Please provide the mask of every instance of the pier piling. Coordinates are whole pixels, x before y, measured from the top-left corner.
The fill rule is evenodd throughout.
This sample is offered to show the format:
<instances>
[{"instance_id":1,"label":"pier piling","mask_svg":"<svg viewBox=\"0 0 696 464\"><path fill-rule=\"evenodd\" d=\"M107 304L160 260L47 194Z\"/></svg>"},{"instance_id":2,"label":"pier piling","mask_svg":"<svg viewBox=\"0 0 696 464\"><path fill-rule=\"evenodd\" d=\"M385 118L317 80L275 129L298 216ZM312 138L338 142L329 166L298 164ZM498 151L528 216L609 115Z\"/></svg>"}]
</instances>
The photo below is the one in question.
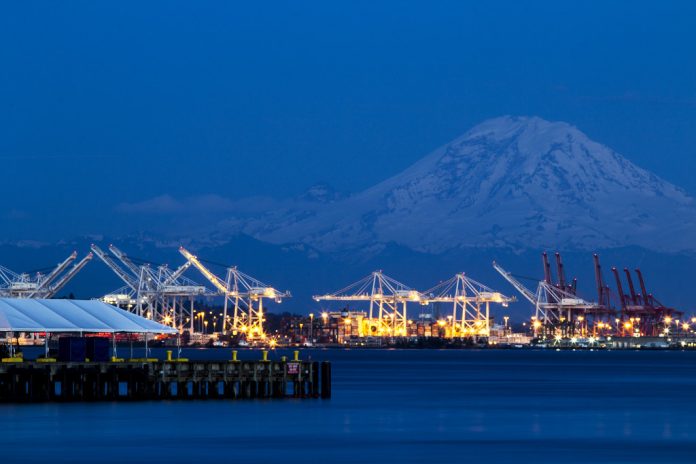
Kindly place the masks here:
<instances>
[{"instance_id":1,"label":"pier piling","mask_svg":"<svg viewBox=\"0 0 696 464\"><path fill-rule=\"evenodd\" d=\"M234 352L232 361L188 361L176 360L156 361L150 360L134 362L47 362L29 361L5 363L0 363L0 402L86 401L224 399L322 398L327 399L331 397L331 363L300 361L297 353L292 361L269 361L265 353L261 361L238 361Z\"/></svg>"}]
</instances>

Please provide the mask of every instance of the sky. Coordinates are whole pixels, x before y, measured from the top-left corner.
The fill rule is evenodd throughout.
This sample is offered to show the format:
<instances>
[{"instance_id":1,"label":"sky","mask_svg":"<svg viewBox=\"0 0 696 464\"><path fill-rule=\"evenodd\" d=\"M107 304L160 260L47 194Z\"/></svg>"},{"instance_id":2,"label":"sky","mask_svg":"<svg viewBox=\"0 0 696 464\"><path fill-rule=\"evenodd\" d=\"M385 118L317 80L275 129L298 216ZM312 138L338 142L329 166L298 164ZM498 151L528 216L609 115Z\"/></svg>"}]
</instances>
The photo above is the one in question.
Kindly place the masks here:
<instances>
[{"instance_id":1,"label":"sky","mask_svg":"<svg viewBox=\"0 0 696 464\"><path fill-rule=\"evenodd\" d=\"M345 192L359 191L394 174L485 119L506 114L531 115L568 122L637 163L696 195L696 6L694 2L585 1L386 1L126 2L3 2L0 6L0 180L0 240L31 239L54 240L80 234L114 234L148 225L134 222L119 206L166 195L179 199L211 195L235 199L258 195L285 197L299 194L316 182L326 182Z\"/></svg>"}]
</instances>

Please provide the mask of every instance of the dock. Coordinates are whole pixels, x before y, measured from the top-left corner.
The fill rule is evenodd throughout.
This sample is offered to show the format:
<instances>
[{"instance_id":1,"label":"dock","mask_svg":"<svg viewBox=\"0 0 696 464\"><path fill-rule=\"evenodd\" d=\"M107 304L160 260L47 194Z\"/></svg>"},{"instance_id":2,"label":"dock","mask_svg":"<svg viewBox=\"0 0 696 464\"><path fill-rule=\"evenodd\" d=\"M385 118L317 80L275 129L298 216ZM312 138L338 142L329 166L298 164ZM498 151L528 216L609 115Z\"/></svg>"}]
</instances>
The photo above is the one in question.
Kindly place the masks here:
<instances>
[{"instance_id":1,"label":"dock","mask_svg":"<svg viewBox=\"0 0 696 464\"><path fill-rule=\"evenodd\" d=\"M232 400L255 399L312 398L331 398L331 364L327 362L293 360L269 361L204 361L143 359L111 362L58 362L24 361L0 363L0 402L11 403L113 401L189 400L225 399Z\"/></svg>"}]
</instances>

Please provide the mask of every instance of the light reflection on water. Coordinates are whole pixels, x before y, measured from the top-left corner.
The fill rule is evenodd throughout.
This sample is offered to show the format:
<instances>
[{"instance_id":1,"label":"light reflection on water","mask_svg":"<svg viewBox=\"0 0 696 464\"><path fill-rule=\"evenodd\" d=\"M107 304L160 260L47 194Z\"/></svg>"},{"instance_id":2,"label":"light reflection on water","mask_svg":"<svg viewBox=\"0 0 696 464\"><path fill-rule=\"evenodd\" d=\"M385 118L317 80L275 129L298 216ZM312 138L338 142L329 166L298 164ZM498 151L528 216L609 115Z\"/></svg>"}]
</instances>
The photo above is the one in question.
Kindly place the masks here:
<instances>
[{"instance_id":1,"label":"light reflection on water","mask_svg":"<svg viewBox=\"0 0 696 464\"><path fill-rule=\"evenodd\" d=\"M136 403L0 405L0 451L4 462L196 462L390 462L475 461L496 462L696 462L696 352L618 352L367 350L303 350L302 357L333 361L333 398L329 400L152 402ZM184 356L198 359L229 358L230 350L185 350ZM258 352L244 351L239 358L261 359ZM289 353L277 351L273 358Z\"/></svg>"}]
</instances>

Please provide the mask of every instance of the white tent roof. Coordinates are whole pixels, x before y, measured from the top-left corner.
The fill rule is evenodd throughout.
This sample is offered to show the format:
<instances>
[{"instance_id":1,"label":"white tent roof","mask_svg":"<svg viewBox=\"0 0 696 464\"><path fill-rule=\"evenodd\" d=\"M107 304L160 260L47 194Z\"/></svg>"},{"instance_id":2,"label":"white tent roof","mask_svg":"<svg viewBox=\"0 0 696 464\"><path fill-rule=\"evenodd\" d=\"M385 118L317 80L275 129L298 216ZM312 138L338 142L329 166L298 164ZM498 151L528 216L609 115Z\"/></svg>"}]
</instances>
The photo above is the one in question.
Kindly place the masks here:
<instances>
[{"instance_id":1,"label":"white tent roof","mask_svg":"<svg viewBox=\"0 0 696 464\"><path fill-rule=\"evenodd\" d=\"M0 332L92 332L123 333L165 333L170 334L177 333L176 329L158 323L97 300L34 299L6 298L0 298Z\"/></svg>"}]
</instances>

